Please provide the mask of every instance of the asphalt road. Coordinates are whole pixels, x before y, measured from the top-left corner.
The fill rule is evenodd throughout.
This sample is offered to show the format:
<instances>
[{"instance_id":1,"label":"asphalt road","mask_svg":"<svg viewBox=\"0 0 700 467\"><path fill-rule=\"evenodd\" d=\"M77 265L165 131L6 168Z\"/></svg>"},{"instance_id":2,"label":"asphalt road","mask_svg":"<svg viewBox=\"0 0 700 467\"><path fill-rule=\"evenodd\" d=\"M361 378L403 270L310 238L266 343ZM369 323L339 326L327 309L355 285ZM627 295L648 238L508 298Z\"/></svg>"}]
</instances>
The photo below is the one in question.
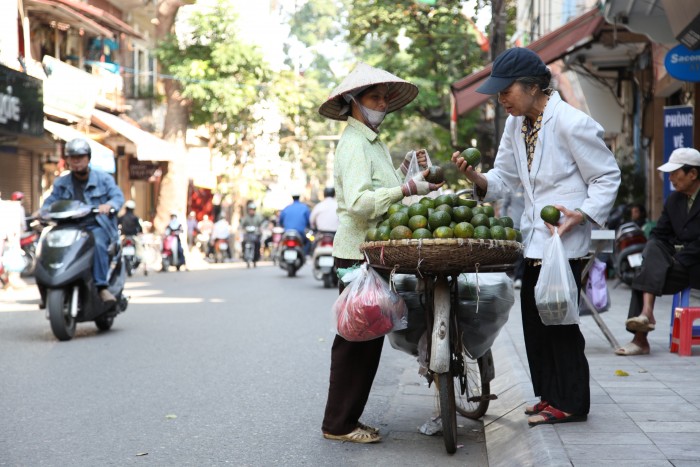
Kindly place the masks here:
<instances>
[{"instance_id":1,"label":"asphalt road","mask_svg":"<svg viewBox=\"0 0 700 467\"><path fill-rule=\"evenodd\" d=\"M482 423L458 418L460 449L452 456L445 453L442 437L419 434L418 427L435 415L436 404L433 389L424 384L413 358L385 345L383 359L362 421L380 427L385 440L376 446L325 441L319 432L327 391L330 348L332 342L330 308L338 294L313 279L307 264L295 279L268 263L249 271L237 264L216 265L204 270L134 275L128 282L129 307L108 332L98 332L93 323L80 323L73 341L57 342L43 313L36 308L38 294L22 293L20 300L0 304L0 466L215 465L260 466L419 465L487 465Z\"/></svg>"}]
</instances>

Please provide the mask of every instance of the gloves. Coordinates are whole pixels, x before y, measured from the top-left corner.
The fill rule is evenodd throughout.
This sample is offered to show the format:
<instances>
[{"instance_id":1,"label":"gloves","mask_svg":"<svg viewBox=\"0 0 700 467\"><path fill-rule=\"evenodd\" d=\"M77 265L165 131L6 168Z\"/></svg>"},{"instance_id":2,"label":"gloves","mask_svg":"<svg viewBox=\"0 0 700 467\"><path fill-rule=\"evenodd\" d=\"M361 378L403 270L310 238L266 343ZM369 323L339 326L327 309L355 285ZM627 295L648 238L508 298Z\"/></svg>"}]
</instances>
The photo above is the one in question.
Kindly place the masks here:
<instances>
[{"instance_id":1,"label":"gloves","mask_svg":"<svg viewBox=\"0 0 700 467\"><path fill-rule=\"evenodd\" d=\"M425 168L427 165L427 153L425 149L423 149L416 151L409 151L406 155L400 167L403 174L406 175L410 166L410 164L414 154L416 154L418 164L420 168Z\"/></svg>"},{"instance_id":2,"label":"gloves","mask_svg":"<svg viewBox=\"0 0 700 467\"><path fill-rule=\"evenodd\" d=\"M426 182L424 176L426 172L421 172L413 178L402 185L401 187L404 197L414 195L427 195L429 192L434 191L441 187L444 183L437 184Z\"/></svg>"}]
</instances>

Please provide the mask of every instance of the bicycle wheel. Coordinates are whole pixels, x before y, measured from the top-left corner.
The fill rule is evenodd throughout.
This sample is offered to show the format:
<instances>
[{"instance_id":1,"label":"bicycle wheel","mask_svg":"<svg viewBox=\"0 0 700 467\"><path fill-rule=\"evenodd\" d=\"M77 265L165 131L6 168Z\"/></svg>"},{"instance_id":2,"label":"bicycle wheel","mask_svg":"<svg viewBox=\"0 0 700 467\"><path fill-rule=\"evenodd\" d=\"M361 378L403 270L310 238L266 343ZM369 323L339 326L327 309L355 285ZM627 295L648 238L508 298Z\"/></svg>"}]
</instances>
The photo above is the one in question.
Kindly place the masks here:
<instances>
[{"instance_id":1,"label":"bicycle wheel","mask_svg":"<svg viewBox=\"0 0 700 467\"><path fill-rule=\"evenodd\" d=\"M464 394L461 393L461 385L460 378L454 378L454 388L456 403L456 410L462 415L471 419L478 419L486 413L490 402L490 382L486 381L482 373L486 359L492 358L490 348L483 356L476 360L472 359L463 352L462 356L464 364L464 378L466 382L466 390Z\"/></svg>"},{"instance_id":2,"label":"bicycle wheel","mask_svg":"<svg viewBox=\"0 0 700 467\"><path fill-rule=\"evenodd\" d=\"M447 453L452 454L456 451L457 435L457 429L456 412L454 379L450 370L446 373L440 373L435 375L436 383L438 387L441 419L442 425L442 430L444 442Z\"/></svg>"}]
</instances>

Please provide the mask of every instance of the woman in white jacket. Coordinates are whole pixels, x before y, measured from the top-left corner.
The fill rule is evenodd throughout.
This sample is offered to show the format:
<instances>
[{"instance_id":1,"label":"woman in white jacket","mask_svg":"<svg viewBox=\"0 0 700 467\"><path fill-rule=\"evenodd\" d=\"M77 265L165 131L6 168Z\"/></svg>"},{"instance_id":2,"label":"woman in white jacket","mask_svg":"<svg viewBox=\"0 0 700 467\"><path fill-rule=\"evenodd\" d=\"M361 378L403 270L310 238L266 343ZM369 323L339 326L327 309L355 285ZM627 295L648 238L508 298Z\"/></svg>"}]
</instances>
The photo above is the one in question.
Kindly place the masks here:
<instances>
[{"instance_id":1,"label":"woman in white jacket","mask_svg":"<svg viewBox=\"0 0 700 467\"><path fill-rule=\"evenodd\" d=\"M553 234L553 227L540 219L540 210L547 205L555 205L564 215L557 227L579 290L583 260L589 249L591 224L603 225L615 200L620 181L620 171L613 155L602 140L603 128L589 116L567 104L550 87L551 73L538 55L526 48L512 48L500 55L494 62L490 78L476 91L486 94L497 94L499 102L509 114L492 170L484 174L477 172L456 152L451 156L456 165L475 186L477 194L485 200L497 200L523 184L525 207L521 223L526 265L522 281L521 298L523 329L534 392L541 402L526 408L530 426L586 420L590 407L589 367L584 351L585 342L578 325L545 326L541 321L535 302L534 289L539 277L544 241Z\"/></svg>"}]
</instances>

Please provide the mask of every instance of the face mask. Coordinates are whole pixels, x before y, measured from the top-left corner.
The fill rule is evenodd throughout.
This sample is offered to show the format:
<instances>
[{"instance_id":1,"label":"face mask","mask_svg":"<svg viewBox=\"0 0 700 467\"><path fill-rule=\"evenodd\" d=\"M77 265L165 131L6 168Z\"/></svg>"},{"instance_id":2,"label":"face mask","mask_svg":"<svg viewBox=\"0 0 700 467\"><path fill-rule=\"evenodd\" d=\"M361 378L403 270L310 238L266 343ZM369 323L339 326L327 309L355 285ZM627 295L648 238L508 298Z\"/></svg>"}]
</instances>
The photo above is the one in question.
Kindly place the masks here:
<instances>
[{"instance_id":1,"label":"face mask","mask_svg":"<svg viewBox=\"0 0 700 467\"><path fill-rule=\"evenodd\" d=\"M378 131L378 127L383 121L387 113L386 111L383 112L370 109L360 104L353 96L352 99L358 107L366 122L373 130Z\"/></svg>"}]
</instances>

